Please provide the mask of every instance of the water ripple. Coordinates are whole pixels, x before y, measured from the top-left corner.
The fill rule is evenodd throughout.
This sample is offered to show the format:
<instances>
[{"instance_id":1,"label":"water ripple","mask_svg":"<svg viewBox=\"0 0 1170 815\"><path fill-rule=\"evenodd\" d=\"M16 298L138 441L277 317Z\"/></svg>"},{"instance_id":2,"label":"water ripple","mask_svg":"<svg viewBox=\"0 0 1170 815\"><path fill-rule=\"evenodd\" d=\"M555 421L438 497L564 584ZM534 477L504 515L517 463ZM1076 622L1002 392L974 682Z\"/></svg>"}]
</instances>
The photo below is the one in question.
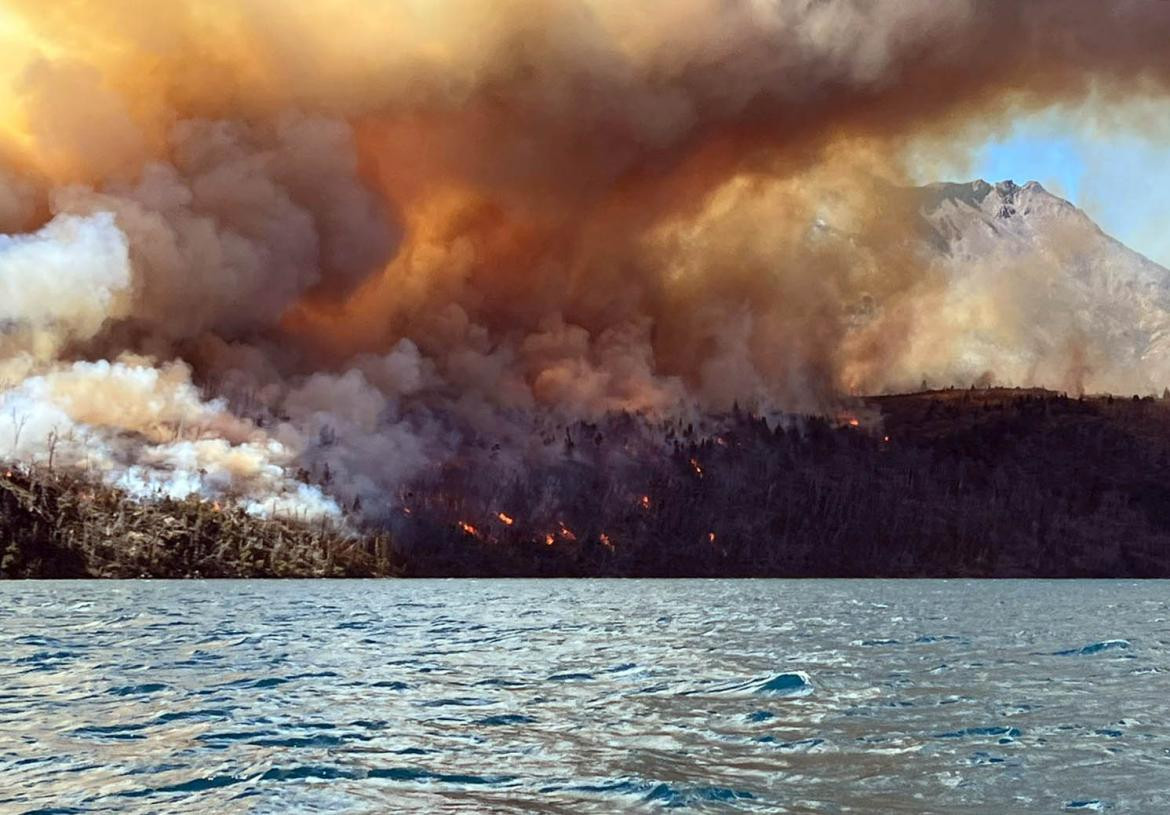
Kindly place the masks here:
<instances>
[{"instance_id":1,"label":"water ripple","mask_svg":"<svg viewBox=\"0 0 1170 815\"><path fill-rule=\"evenodd\" d=\"M1170 718L1158 679L1170 669L1167 583L962 581L623 581L141 582L0 583L0 811L19 813L271 813L304 812L601 813L662 811L796 813L1161 812L1170 782Z\"/></svg>"}]
</instances>

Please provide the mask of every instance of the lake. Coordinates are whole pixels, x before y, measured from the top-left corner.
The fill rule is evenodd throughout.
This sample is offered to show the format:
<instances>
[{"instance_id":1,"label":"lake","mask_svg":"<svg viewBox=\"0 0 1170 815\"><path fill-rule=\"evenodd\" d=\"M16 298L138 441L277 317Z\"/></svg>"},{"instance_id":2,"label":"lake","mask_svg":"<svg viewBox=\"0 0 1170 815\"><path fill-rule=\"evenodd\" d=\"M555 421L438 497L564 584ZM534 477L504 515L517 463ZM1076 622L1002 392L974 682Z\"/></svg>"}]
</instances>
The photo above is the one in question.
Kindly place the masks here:
<instances>
[{"instance_id":1,"label":"lake","mask_svg":"<svg viewBox=\"0 0 1170 815\"><path fill-rule=\"evenodd\" d=\"M1064 581L388 580L384 581L95 581L0 583L0 811L157 813L316 812L614 813L683 808L699 812L838 813L1165 812L1170 790L1170 582Z\"/></svg>"}]
</instances>

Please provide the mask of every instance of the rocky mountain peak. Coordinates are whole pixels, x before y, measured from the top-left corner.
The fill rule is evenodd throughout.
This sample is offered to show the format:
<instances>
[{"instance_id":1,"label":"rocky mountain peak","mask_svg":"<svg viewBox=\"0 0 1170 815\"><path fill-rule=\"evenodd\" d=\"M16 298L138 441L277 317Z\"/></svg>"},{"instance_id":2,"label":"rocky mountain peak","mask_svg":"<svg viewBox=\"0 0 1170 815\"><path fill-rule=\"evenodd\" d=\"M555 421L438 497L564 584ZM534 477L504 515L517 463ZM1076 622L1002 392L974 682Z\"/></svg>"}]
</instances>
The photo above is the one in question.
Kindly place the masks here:
<instances>
[{"instance_id":1,"label":"rocky mountain peak","mask_svg":"<svg viewBox=\"0 0 1170 815\"><path fill-rule=\"evenodd\" d=\"M1038 181L1029 181L1021 186L1009 178L993 184L981 179L968 182L941 182L920 188L922 216L949 242L961 233L970 236L973 231L1001 237L1011 235L1023 239L1031 238L1037 230L1044 232L1048 230L1052 221L1068 222L1078 229L1098 231L1097 227L1083 212L1067 201L1049 192Z\"/></svg>"},{"instance_id":2,"label":"rocky mountain peak","mask_svg":"<svg viewBox=\"0 0 1170 815\"><path fill-rule=\"evenodd\" d=\"M1009 179L993 183L979 179L968 182L935 183L918 189L925 256L946 275L949 293L945 301L955 322L971 324L959 345L969 357L1011 382L1033 381L1069 348L1077 349L1068 368L1092 372L1086 381L1096 388L1148 388L1161 391L1160 383L1170 380L1170 272L1105 234L1082 210L1033 181L1020 185ZM1014 324L1003 315L1016 315Z\"/></svg>"}]
</instances>

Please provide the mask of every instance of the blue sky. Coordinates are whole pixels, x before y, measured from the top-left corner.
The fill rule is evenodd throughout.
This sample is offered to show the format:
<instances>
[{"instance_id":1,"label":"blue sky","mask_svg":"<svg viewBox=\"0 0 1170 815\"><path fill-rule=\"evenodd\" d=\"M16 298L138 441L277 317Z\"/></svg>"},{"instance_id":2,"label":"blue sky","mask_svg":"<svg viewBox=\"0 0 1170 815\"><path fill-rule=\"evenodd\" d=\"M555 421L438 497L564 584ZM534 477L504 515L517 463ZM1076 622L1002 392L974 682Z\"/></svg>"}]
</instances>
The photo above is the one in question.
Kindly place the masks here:
<instances>
[{"instance_id":1,"label":"blue sky","mask_svg":"<svg viewBox=\"0 0 1170 815\"><path fill-rule=\"evenodd\" d=\"M1085 210L1106 232L1163 265L1170 266L1170 131L1152 123L1149 117L1124 121L1064 110L1048 112L1017 120L1013 125L975 147L966 163L960 160L941 168L942 180L967 180L978 177L993 182L1010 178L1020 184L1033 179Z\"/></svg>"}]
</instances>

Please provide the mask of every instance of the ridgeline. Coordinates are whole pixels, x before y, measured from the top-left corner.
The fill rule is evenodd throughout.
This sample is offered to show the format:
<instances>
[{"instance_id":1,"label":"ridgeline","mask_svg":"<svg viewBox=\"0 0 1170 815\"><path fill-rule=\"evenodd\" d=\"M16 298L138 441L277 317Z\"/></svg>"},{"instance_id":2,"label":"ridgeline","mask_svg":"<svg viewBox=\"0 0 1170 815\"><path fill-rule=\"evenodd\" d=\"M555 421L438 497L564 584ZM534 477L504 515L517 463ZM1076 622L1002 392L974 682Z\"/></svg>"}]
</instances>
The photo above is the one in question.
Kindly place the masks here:
<instances>
[{"instance_id":1,"label":"ridgeline","mask_svg":"<svg viewBox=\"0 0 1170 815\"><path fill-rule=\"evenodd\" d=\"M655 425L658 454L617 460L615 451L632 449L631 439L645 439L647 424L629 415L566 429L564 455L519 475L449 466L436 478L405 493L394 513L361 532L259 518L202 500L142 502L73 474L26 468L0 469L0 575L7 577L236 577L401 576L1170 577L1170 401L1149 398L1075 397L1037 389L937 390L865 399L838 418L802 417L776 423L738 411L721 418L719 431L703 434L682 425Z\"/></svg>"}]
</instances>

